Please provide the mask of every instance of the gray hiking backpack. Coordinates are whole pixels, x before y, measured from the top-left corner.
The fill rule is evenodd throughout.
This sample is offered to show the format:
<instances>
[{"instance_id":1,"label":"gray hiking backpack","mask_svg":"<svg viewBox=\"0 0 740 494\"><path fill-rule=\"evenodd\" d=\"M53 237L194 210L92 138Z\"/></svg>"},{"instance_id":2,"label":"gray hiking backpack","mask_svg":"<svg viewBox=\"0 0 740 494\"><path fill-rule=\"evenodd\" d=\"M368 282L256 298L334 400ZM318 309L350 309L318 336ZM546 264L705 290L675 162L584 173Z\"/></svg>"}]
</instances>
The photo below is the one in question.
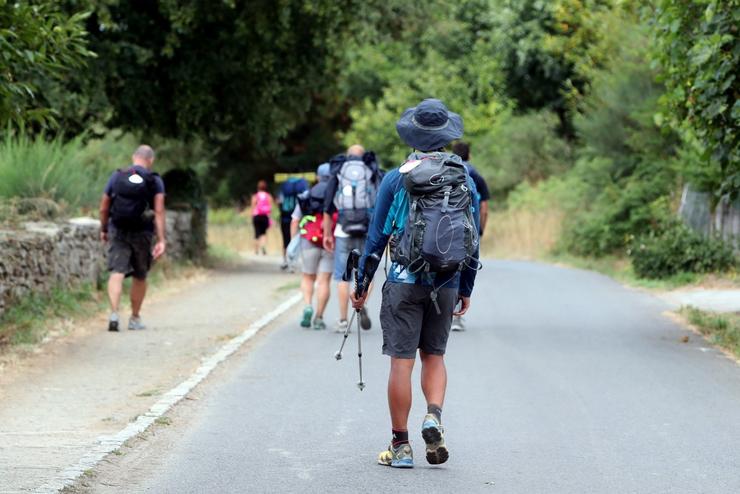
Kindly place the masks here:
<instances>
[{"instance_id":1,"label":"gray hiking backpack","mask_svg":"<svg viewBox=\"0 0 740 494\"><path fill-rule=\"evenodd\" d=\"M373 170L360 159L352 159L343 163L337 174L338 185L335 200L335 205L338 211L338 221L345 233L351 236L363 236L367 235L371 213L374 205L377 193L376 185L373 180L374 176Z\"/></svg>"},{"instance_id":2,"label":"gray hiking backpack","mask_svg":"<svg viewBox=\"0 0 740 494\"><path fill-rule=\"evenodd\" d=\"M394 260L403 266L411 273L443 273L461 270L467 265L479 270L480 265L474 257L479 240L472 212L472 197L468 182L468 174L459 156L438 152L429 154L411 154L402 169L404 187L409 195L409 212L403 232L395 245Z\"/></svg>"}]
</instances>

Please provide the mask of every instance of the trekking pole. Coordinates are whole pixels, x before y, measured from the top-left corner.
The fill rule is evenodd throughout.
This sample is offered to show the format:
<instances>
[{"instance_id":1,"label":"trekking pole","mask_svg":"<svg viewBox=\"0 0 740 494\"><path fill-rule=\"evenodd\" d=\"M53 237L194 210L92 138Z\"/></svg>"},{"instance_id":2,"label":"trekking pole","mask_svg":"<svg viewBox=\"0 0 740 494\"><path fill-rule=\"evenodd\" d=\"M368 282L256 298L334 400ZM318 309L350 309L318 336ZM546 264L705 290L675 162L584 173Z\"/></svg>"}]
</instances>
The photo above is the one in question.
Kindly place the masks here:
<instances>
[{"instance_id":1,"label":"trekking pole","mask_svg":"<svg viewBox=\"0 0 740 494\"><path fill-rule=\"evenodd\" d=\"M366 258L363 272L364 274L362 280L359 279L359 269L356 267L355 275L356 285L355 292L357 298L361 297L367 292L368 286L372 278L380 263L380 259L378 255L373 253ZM362 347L361 338L362 330L360 326L360 309L356 309L355 313L357 317L358 347L359 381L357 385L361 392L365 388L365 384L363 380L362 363Z\"/></svg>"},{"instance_id":2,"label":"trekking pole","mask_svg":"<svg viewBox=\"0 0 740 494\"><path fill-rule=\"evenodd\" d=\"M342 276L342 281L349 282L352 278L353 271L357 268L361 254L359 250L353 249L350 253L347 260L345 271ZM342 353L354 320L357 313L353 312L343 335L343 339L339 350L335 354L334 356L336 360L342 360Z\"/></svg>"}]
</instances>

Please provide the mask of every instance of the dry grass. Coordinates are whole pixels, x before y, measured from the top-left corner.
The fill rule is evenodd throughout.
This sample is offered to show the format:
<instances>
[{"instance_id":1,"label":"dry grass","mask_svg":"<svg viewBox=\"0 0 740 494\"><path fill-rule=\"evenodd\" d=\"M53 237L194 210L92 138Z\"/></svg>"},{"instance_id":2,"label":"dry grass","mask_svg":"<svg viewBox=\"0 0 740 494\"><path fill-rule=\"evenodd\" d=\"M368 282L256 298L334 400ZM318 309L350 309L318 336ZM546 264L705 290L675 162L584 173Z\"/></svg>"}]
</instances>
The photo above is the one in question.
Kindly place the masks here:
<instances>
[{"instance_id":1,"label":"dry grass","mask_svg":"<svg viewBox=\"0 0 740 494\"><path fill-rule=\"evenodd\" d=\"M208 224L208 244L228 251L240 253L252 253L254 250L254 237L252 224L243 224ZM275 223L267 232L267 251L269 255L282 255L282 239L279 224Z\"/></svg>"},{"instance_id":2,"label":"dry grass","mask_svg":"<svg viewBox=\"0 0 740 494\"><path fill-rule=\"evenodd\" d=\"M544 210L512 209L504 211L490 212L485 233L482 239L481 252L482 256L486 257L516 259L540 259L548 255L554 248L560 236L564 217L564 213L556 209Z\"/></svg>"}]
</instances>

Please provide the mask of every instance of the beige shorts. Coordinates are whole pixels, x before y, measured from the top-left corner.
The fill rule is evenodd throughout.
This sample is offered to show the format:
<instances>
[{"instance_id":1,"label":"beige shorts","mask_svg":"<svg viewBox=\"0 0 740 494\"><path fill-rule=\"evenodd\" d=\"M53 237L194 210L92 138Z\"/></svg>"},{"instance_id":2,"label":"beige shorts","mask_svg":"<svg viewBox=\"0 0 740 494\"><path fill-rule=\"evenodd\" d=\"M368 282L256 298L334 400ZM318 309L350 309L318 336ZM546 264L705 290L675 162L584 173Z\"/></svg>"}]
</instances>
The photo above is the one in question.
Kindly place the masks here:
<instances>
[{"instance_id":1,"label":"beige shorts","mask_svg":"<svg viewBox=\"0 0 740 494\"><path fill-rule=\"evenodd\" d=\"M302 237L301 241L302 273L307 274L314 275L318 273L332 273L334 265L334 258L333 253L329 252L324 249L317 246Z\"/></svg>"}]
</instances>

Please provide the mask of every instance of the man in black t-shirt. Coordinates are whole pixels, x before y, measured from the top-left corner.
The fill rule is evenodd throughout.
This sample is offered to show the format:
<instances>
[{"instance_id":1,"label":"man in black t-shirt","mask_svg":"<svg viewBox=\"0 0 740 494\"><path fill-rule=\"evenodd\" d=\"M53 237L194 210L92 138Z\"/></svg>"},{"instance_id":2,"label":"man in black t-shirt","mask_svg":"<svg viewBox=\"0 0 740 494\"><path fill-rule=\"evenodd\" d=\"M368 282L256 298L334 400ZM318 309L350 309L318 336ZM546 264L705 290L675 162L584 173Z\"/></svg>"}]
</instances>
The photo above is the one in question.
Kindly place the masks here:
<instances>
[{"instance_id":1,"label":"man in black t-shirt","mask_svg":"<svg viewBox=\"0 0 740 494\"><path fill-rule=\"evenodd\" d=\"M463 161L471 178L475 184L478 194L480 217L480 229L479 233L482 238L484 234L487 222L488 212L488 201L490 198L490 193L487 185L484 179L474 167L470 163L470 147L468 143L461 141L457 141L452 148L453 153L458 155ZM451 328L452 331L465 331L464 319L460 316L454 316Z\"/></svg>"},{"instance_id":2,"label":"man in black t-shirt","mask_svg":"<svg viewBox=\"0 0 740 494\"><path fill-rule=\"evenodd\" d=\"M470 164L470 147L468 143L460 141L453 145L453 153L461 157L470 175L476 186L479 195L480 217L480 236L484 234L487 221L488 211L488 202L490 198L490 193L487 185L484 179L476 169Z\"/></svg>"},{"instance_id":3,"label":"man in black t-shirt","mask_svg":"<svg viewBox=\"0 0 740 494\"><path fill-rule=\"evenodd\" d=\"M140 318L140 311L147 289L147 275L153 261L165 253L165 217L164 184L160 176L152 171L155 156L152 148L141 144L134 153L131 166L115 171L111 176L104 190L100 205L101 240L108 245L108 266L110 273L108 284L108 293L111 309L108 331L119 331L118 312L124 277L133 276L130 292L132 314L127 327L132 330L146 329ZM152 246L155 231L156 243Z\"/></svg>"}]
</instances>

